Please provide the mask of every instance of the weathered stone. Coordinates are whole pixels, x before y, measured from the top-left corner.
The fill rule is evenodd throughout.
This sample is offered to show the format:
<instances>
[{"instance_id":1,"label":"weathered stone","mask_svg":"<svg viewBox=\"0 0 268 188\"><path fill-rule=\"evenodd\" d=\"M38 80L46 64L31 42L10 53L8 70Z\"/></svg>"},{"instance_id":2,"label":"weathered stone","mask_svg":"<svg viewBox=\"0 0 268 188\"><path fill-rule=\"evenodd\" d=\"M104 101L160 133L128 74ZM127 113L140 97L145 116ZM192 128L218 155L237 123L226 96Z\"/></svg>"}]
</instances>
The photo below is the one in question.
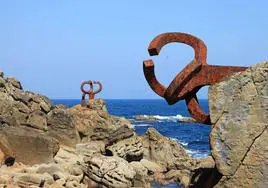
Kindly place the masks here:
<instances>
[{"instance_id":1,"label":"weathered stone","mask_svg":"<svg viewBox=\"0 0 268 188\"><path fill-rule=\"evenodd\" d=\"M84 156L91 156L98 153L105 153L105 146L104 142L100 141L90 141L92 142L77 144L76 147L76 153Z\"/></svg>"},{"instance_id":2,"label":"weathered stone","mask_svg":"<svg viewBox=\"0 0 268 188\"><path fill-rule=\"evenodd\" d=\"M143 158L157 163L163 166L168 169L191 169L194 164L195 166L195 160L188 156L183 147L178 144L177 142L165 137L164 137L153 128L149 128L146 133L143 137L143 146L144 150L143 154Z\"/></svg>"},{"instance_id":3,"label":"weathered stone","mask_svg":"<svg viewBox=\"0 0 268 188\"><path fill-rule=\"evenodd\" d=\"M28 106L31 110L31 112L37 111L41 110L40 104L35 102L36 101L30 101L28 104Z\"/></svg>"},{"instance_id":4,"label":"weathered stone","mask_svg":"<svg viewBox=\"0 0 268 188\"><path fill-rule=\"evenodd\" d=\"M18 101L14 101L13 106L14 104L14 108L15 108L20 112L27 114L30 113L30 110L28 106L23 103Z\"/></svg>"},{"instance_id":5,"label":"weathered stone","mask_svg":"<svg viewBox=\"0 0 268 188\"><path fill-rule=\"evenodd\" d=\"M89 108L87 109L92 110L104 112L108 113L108 110L107 112L105 101L101 99L94 99L92 100L87 100L86 103L86 108Z\"/></svg>"},{"instance_id":6,"label":"weathered stone","mask_svg":"<svg viewBox=\"0 0 268 188\"><path fill-rule=\"evenodd\" d=\"M38 185L36 186L40 185L43 180L43 179L42 175L38 174L33 174L22 173L15 175L15 177L13 179L15 183L19 183L18 184L23 186L24 185L30 186L33 185Z\"/></svg>"},{"instance_id":7,"label":"weathered stone","mask_svg":"<svg viewBox=\"0 0 268 188\"><path fill-rule=\"evenodd\" d=\"M111 151L113 155L116 155L122 158L123 158L129 162L134 161L140 161L143 157L143 151L142 138L137 136L133 136L133 137L126 139L120 141L116 143L111 146L107 147L107 150Z\"/></svg>"},{"instance_id":8,"label":"weathered stone","mask_svg":"<svg viewBox=\"0 0 268 188\"><path fill-rule=\"evenodd\" d=\"M237 170L233 176L224 176L217 185L216 187L250 187L248 188L255 187L267 187L268 183L268 145L267 147L268 139L268 129L266 128L264 132L258 137L257 137L252 145L249 150L244 159L239 166Z\"/></svg>"},{"instance_id":9,"label":"weathered stone","mask_svg":"<svg viewBox=\"0 0 268 188\"><path fill-rule=\"evenodd\" d=\"M1 164L7 164L5 165L10 166L14 164L15 160L15 155L6 137L7 136L1 135L0 136L0 160Z\"/></svg>"},{"instance_id":10,"label":"weathered stone","mask_svg":"<svg viewBox=\"0 0 268 188\"><path fill-rule=\"evenodd\" d=\"M150 161L146 159L142 159L140 162L149 172L154 173L159 172L163 172L167 170L158 164Z\"/></svg>"},{"instance_id":11,"label":"weathered stone","mask_svg":"<svg viewBox=\"0 0 268 188\"><path fill-rule=\"evenodd\" d=\"M22 91L22 87L20 81L19 82L16 78L12 77L13 78L7 78L7 82L9 83L16 88L21 89Z\"/></svg>"},{"instance_id":12,"label":"weathered stone","mask_svg":"<svg viewBox=\"0 0 268 188\"><path fill-rule=\"evenodd\" d=\"M58 139L62 145L63 144L69 146L73 146L78 143L80 142L80 140L78 132L76 129L74 120L73 119L73 114L63 109L55 109L50 112L49 112L47 117L48 127L48 131L51 136Z\"/></svg>"},{"instance_id":13,"label":"weathered stone","mask_svg":"<svg viewBox=\"0 0 268 188\"><path fill-rule=\"evenodd\" d=\"M6 81L5 81L3 77L0 76L0 88L5 88Z\"/></svg>"},{"instance_id":14,"label":"weathered stone","mask_svg":"<svg viewBox=\"0 0 268 188\"><path fill-rule=\"evenodd\" d=\"M47 123L46 114L41 111L35 111L30 114L29 114L27 122L27 126L28 125L31 127L42 130L48 130Z\"/></svg>"},{"instance_id":15,"label":"weathered stone","mask_svg":"<svg viewBox=\"0 0 268 188\"><path fill-rule=\"evenodd\" d=\"M104 141L106 145L110 145L120 140L131 137L135 133L130 123L126 119L117 117L111 116L107 113L101 111L93 110L84 110L86 109L80 106L82 105L78 105L68 110L72 115L73 113L74 122L82 140L82 142L86 142L91 140L96 141L100 140Z\"/></svg>"},{"instance_id":16,"label":"weathered stone","mask_svg":"<svg viewBox=\"0 0 268 188\"><path fill-rule=\"evenodd\" d=\"M16 157L16 161L21 162L25 164L31 164L44 163L53 161L53 158L59 149L59 143L54 139L48 136L48 135L37 130L32 129L27 127L5 127L0 130L1 134L5 136L10 145L10 149L14 152Z\"/></svg>"},{"instance_id":17,"label":"weathered stone","mask_svg":"<svg viewBox=\"0 0 268 188\"><path fill-rule=\"evenodd\" d=\"M151 186L150 187L150 182L151 182L153 178L150 178L148 174L148 169L143 166L140 162L132 161L134 162L129 163L134 170L135 170L136 174L134 179L134 183L133 186L136 187L150 188Z\"/></svg>"},{"instance_id":18,"label":"weathered stone","mask_svg":"<svg viewBox=\"0 0 268 188\"><path fill-rule=\"evenodd\" d=\"M58 172L62 172L63 171L60 166L59 164L51 163L47 164L42 164L38 166L35 172L35 173L42 174L47 173L51 175L52 176L54 176L52 175Z\"/></svg>"},{"instance_id":19,"label":"weathered stone","mask_svg":"<svg viewBox=\"0 0 268 188\"><path fill-rule=\"evenodd\" d=\"M235 74L233 76L226 78L221 82L210 87L209 92L209 104L211 119L213 124L213 128L210 137L210 141L212 149L212 155L215 160L216 166L219 171L223 176L218 185L218 187L268 187L268 177L267 173L268 165L267 160L268 156L267 143L268 111L268 61L260 64L255 65L243 72Z\"/></svg>"},{"instance_id":20,"label":"weathered stone","mask_svg":"<svg viewBox=\"0 0 268 188\"><path fill-rule=\"evenodd\" d=\"M64 169L64 172L67 172L71 174L77 174L77 172L81 173L82 172L78 169L77 168L77 164L78 164L82 163L83 159L83 156L77 154L75 149L70 147L65 146L61 146L57 154L54 158L55 162L61 166L61 169Z\"/></svg>"},{"instance_id":21,"label":"weathered stone","mask_svg":"<svg viewBox=\"0 0 268 188\"><path fill-rule=\"evenodd\" d=\"M133 185L133 180L136 174L136 173L133 168L129 165L127 161L126 161L121 158L115 156L111 157L109 157L101 155L95 155L94 157L90 158L85 158L84 168L86 169L85 172L90 178L99 184L104 186L107 187L132 187Z\"/></svg>"}]
</instances>

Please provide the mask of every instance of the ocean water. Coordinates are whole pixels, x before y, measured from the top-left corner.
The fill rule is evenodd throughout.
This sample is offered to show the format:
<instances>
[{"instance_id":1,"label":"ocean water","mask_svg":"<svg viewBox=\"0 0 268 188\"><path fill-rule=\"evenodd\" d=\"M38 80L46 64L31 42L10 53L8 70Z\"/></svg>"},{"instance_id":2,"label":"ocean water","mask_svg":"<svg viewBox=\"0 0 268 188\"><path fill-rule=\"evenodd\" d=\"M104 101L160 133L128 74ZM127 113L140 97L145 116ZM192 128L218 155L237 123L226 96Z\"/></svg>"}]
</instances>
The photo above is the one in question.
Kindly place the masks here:
<instances>
[{"instance_id":1,"label":"ocean water","mask_svg":"<svg viewBox=\"0 0 268 188\"><path fill-rule=\"evenodd\" d=\"M210 126L205 125L196 123L187 123L177 122L177 119L181 117L191 117L187 109L185 102L181 101L171 106L167 104L164 100L105 100L106 102L107 108L110 114L118 116L123 116L131 120L137 134L140 135L144 134L148 128L152 127L156 129L163 135L175 140L183 146L186 150L188 154L196 158L202 158L210 155L209 140ZM81 100L52 100L54 104L63 104L67 106L71 107L77 104L80 104ZM158 119L155 121L149 122L137 120L135 118L136 115L153 115ZM207 112L208 110L208 100L199 100L199 103L203 110Z\"/></svg>"}]
</instances>

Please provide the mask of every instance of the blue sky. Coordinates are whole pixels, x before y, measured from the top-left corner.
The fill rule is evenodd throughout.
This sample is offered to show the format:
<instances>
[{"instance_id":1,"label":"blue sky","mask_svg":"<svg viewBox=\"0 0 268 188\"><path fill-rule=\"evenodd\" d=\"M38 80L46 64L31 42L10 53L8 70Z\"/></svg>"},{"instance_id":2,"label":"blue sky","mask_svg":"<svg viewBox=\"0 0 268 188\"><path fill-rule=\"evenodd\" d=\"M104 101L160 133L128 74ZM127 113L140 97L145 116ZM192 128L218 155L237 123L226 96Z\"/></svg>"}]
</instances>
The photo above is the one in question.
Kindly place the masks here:
<instances>
[{"instance_id":1,"label":"blue sky","mask_svg":"<svg viewBox=\"0 0 268 188\"><path fill-rule=\"evenodd\" d=\"M28 0L20 1L0 1L0 70L4 71L7 76L14 76L21 80L25 89L35 91L53 98L81 98L80 83L85 80L100 80L103 84L103 90L99 97L111 99L123 99L127 98L140 99L159 98L149 87L144 78L142 68L142 61L150 58L147 49L149 42L160 33L173 31L190 33L202 39L208 47L207 64L247 66L268 59L268 41L267 37L268 29L267 13L268 1L181 1L177 0L163 1L140 0L130 1L71 1L66 0L58 1L53 0L39 1L32 1ZM157 76L160 81L168 85L175 75L187 65L193 57L193 50L188 46L181 44L169 44L162 50L160 55L152 58L155 62ZM207 98L207 92L205 88L199 92L199 98Z\"/></svg>"}]
</instances>

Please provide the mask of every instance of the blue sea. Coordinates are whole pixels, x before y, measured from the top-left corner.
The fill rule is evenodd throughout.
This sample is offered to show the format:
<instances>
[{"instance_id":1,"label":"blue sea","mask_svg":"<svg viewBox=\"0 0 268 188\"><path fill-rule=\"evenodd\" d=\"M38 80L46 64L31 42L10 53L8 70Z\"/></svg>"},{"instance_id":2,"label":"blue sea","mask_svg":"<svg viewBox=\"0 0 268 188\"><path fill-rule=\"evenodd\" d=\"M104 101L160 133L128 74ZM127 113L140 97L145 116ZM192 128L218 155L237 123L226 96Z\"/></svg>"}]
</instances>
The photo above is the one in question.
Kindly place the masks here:
<instances>
[{"instance_id":1,"label":"blue sea","mask_svg":"<svg viewBox=\"0 0 268 188\"><path fill-rule=\"evenodd\" d=\"M210 126L205 125L196 123L187 123L177 122L177 119L181 117L191 117L187 109L185 102L181 101L171 106L167 104L164 100L105 100L106 102L107 108L110 114L118 116L123 116L131 120L137 134L142 136L148 128L152 127L156 129L163 135L170 138L175 140L183 146L186 150L188 154L196 158L202 158L210 155L209 140ZM80 104L81 100L65 100L52 100L54 104L63 104L67 106L71 107L77 104ZM158 119L155 121L149 122L137 120L135 118L136 115L153 115ZM203 110L207 112L208 110L208 100L199 100L199 103Z\"/></svg>"}]
</instances>

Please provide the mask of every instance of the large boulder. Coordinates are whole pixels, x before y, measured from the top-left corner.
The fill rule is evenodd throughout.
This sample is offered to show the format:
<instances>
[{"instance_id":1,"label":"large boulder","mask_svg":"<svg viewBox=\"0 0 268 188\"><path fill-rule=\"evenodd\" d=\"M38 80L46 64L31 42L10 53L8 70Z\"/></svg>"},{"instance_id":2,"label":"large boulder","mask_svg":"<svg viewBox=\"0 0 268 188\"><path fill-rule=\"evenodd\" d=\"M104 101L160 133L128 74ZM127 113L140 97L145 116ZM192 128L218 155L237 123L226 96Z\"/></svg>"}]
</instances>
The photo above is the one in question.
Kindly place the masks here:
<instances>
[{"instance_id":1,"label":"large boulder","mask_svg":"<svg viewBox=\"0 0 268 188\"><path fill-rule=\"evenodd\" d=\"M96 141L100 140L105 142L106 145L110 145L120 140L131 137L134 133L134 130L131 125L129 121L124 118L117 117L109 115L107 111L101 109L107 109L103 107L104 101L98 98L95 105L93 100L90 101L91 106L95 106L95 110L92 110L87 108L81 107L81 105L74 106L74 107L68 110L73 116L73 120L79 133L82 142L92 141ZM96 107L100 103L100 108Z\"/></svg>"},{"instance_id":2,"label":"large boulder","mask_svg":"<svg viewBox=\"0 0 268 188\"><path fill-rule=\"evenodd\" d=\"M268 62L264 62L253 66L249 68L245 71L224 79L223 81L210 87L209 92L209 107L211 119L213 126L210 136L212 155L215 161L217 169L223 176L216 187L268 187L268 139L267 135L268 119Z\"/></svg>"},{"instance_id":3,"label":"large boulder","mask_svg":"<svg viewBox=\"0 0 268 188\"><path fill-rule=\"evenodd\" d=\"M47 119L48 129L48 134L53 137L58 139L62 145L73 146L78 143L80 142L80 137L78 132L76 128L76 125L74 121L74 117L72 113L70 113L67 109L61 108L56 108L54 109L48 113Z\"/></svg>"},{"instance_id":4,"label":"large boulder","mask_svg":"<svg viewBox=\"0 0 268 188\"><path fill-rule=\"evenodd\" d=\"M59 149L59 145L58 141L49 136L45 133L31 128L25 127L8 127L2 127L0 130L0 138L2 138L1 143L3 143L4 137L8 143L9 149L10 151L14 152L15 158L17 162L21 162L25 164L34 164L52 162L54 157ZM1 150L4 151L2 147Z\"/></svg>"},{"instance_id":5,"label":"large boulder","mask_svg":"<svg viewBox=\"0 0 268 188\"><path fill-rule=\"evenodd\" d=\"M175 141L169 138L163 136L153 128L149 128L146 133L143 137L143 146L144 150L143 154L144 158L158 163L159 164L160 164L169 170L174 169L186 169L191 170L196 161L187 154L184 148Z\"/></svg>"},{"instance_id":6,"label":"large boulder","mask_svg":"<svg viewBox=\"0 0 268 188\"><path fill-rule=\"evenodd\" d=\"M121 158L115 156L111 156L95 155L94 157L90 158L85 158L85 165L84 163L85 172L89 177L100 185L103 185L103 187L109 187L113 188L122 187L128 188L129 187L133 187L134 183L134 178L136 174L135 170L132 167L128 162Z\"/></svg>"}]
</instances>

